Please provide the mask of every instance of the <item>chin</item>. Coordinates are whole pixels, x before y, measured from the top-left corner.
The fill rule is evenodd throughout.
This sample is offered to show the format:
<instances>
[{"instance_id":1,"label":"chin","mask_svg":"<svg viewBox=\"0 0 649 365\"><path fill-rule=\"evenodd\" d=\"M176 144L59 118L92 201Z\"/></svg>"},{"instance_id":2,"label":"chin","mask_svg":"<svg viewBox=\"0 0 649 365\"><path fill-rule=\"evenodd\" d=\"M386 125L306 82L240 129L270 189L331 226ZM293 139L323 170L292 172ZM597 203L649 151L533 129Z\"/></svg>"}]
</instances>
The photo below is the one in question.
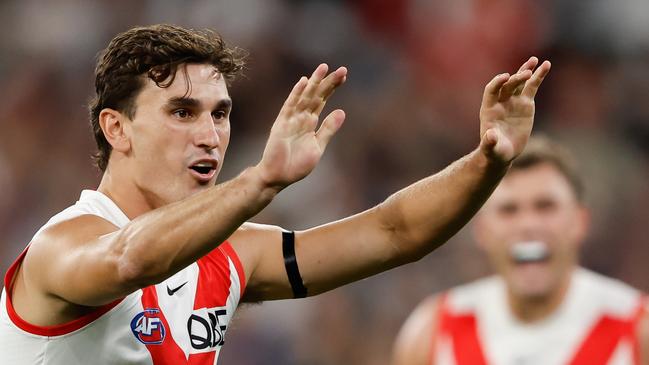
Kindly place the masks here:
<instances>
[{"instance_id":1,"label":"chin","mask_svg":"<svg viewBox=\"0 0 649 365\"><path fill-rule=\"evenodd\" d=\"M209 183L203 184L200 183L191 188L187 195L193 195L204 191L207 190L215 185L214 181Z\"/></svg>"},{"instance_id":2,"label":"chin","mask_svg":"<svg viewBox=\"0 0 649 365\"><path fill-rule=\"evenodd\" d=\"M542 300L546 298L551 295L553 289L552 285L545 280L538 280L516 280L512 283L511 287L513 293L520 297L525 298L529 300Z\"/></svg>"},{"instance_id":3,"label":"chin","mask_svg":"<svg viewBox=\"0 0 649 365\"><path fill-rule=\"evenodd\" d=\"M527 288L518 291L518 296L525 299L529 301L544 301L551 296L551 290L547 288Z\"/></svg>"}]
</instances>

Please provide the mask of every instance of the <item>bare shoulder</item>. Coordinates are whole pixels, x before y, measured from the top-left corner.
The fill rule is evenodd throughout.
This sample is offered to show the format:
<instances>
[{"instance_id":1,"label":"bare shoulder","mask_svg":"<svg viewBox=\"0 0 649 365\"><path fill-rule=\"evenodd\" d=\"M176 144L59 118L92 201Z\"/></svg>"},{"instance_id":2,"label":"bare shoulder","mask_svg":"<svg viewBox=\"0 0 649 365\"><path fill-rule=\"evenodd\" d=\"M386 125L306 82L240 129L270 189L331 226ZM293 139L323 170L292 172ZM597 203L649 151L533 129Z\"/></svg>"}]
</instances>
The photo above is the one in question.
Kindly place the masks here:
<instances>
[{"instance_id":1,"label":"bare shoulder","mask_svg":"<svg viewBox=\"0 0 649 365\"><path fill-rule=\"evenodd\" d=\"M233 244L237 244L247 240L260 240L260 243L263 243L264 238L269 235L273 236L282 232L282 228L274 225L261 224L257 223L249 222L245 222L233 233L229 240Z\"/></svg>"},{"instance_id":2,"label":"bare shoulder","mask_svg":"<svg viewBox=\"0 0 649 365\"><path fill-rule=\"evenodd\" d=\"M232 234L228 240L239 257L243 265L248 280L250 275L250 271L257 265L262 256L269 251L273 251L271 246L278 245L281 241L281 236L282 228L272 225L261 224L249 222L245 222Z\"/></svg>"},{"instance_id":3,"label":"bare shoulder","mask_svg":"<svg viewBox=\"0 0 649 365\"><path fill-rule=\"evenodd\" d=\"M408 318L403 328L407 332L404 334L408 337L412 336L414 338L420 338L425 337L429 338L429 336L425 336L425 334L430 333L434 330L434 326L436 325L437 313L439 306L439 295L431 295L425 299L419 304Z\"/></svg>"},{"instance_id":4,"label":"bare shoulder","mask_svg":"<svg viewBox=\"0 0 649 365\"><path fill-rule=\"evenodd\" d=\"M432 351L435 334L436 320L439 303L439 295L431 295L420 303L411 314L406 321L400 331L395 342L392 359L392 365L406 365L431 364Z\"/></svg>"},{"instance_id":5,"label":"bare shoulder","mask_svg":"<svg viewBox=\"0 0 649 365\"><path fill-rule=\"evenodd\" d=\"M89 215L85 215L60 222L48 227L41 232L32 240L21 264L16 271L11 289L13 306L21 317L31 323L43 325L55 324L67 320L72 312L71 306L76 306L63 298L67 292L60 289L69 286L72 281L68 279L68 274L81 265L84 256L83 250L97 250L92 243L98 241L100 237L117 231L117 227L100 217ZM68 315L61 316L61 312Z\"/></svg>"},{"instance_id":6,"label":"bare shoulder","mask_svg":"<svg viewBox=\"0 0 649 365\"><path fill-rule=\"evenodd\" d=\"M246 278L246 291L242 301L256 302L277 297L276 293L281 293L280 298L290 297L290 288L286 276L282 248L282 229L277 226L252 223L244 223L228 240L237 254L242 264Z\"/></svg>"},{"instance_id":7,"label":"bare shoulder","mask_svg":"<svg viewBox=\"0 0 649 365\"><path fill-rule=\"evenodd\" d=\"M255 256L257 255L268 246L277 243L281 240L281 236L282 228L277 226L247 222L245 222L232 234L228 240L239 256Z\"/></svg>"},{"instance_id":8,"label":"bare shoulder","mask_svg":"<svg viewBox=\"0 0 649 365\"><path fill-rule=\"evenodd\" d=\"M44 229L41 233L36 236L30 244L23 262L23 266L27 272L32 267L40 269L34 271L35 274L44 272L43 268L57 263L53 258L68 256L73 253L74 249L84 246L88 242L94 241L105 235L113 233L117 231L118 227L98 216L88 214L62 221Z\"/></svg>"}]
</instances>

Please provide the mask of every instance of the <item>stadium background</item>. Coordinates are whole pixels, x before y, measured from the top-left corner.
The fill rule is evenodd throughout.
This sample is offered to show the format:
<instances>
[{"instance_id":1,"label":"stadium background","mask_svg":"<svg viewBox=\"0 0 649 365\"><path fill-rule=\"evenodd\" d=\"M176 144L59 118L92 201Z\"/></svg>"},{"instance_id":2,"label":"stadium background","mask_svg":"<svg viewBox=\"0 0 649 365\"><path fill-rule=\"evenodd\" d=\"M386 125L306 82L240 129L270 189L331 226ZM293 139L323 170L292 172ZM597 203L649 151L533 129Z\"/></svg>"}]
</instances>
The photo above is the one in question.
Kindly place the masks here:
<instances>
[{"instance_id":1,"label":"stadium background","mask_svg":"<svg viewBox=\"0 0 649 365\"><path fill-rule=\"evenodd\" d=\"M230 43L250 51L247 74L233 85L232 139L221 182L259 159L268 130L292 84L320 62L349 66L349 80L329 104L347 111L347 123L331 144L322 162L310 177L286 190L254 220L297 230L343 217L376 204L398 188L435 171L471 150L478 142L478 109L483 86L495 73L513 70L531 54L551 59L554 68L539 93L535 132L544 132L566 143L578 156L587 179L588 199L594 214L593 230L584 249L584 265L649 291L648 239L649 173L649 3L644 0L537 1L533 0L414 0L298 1L264 0L213 1L151 0L146 1L4 0L0 4L0 269L3 273L34 233L49 217L75 201L81 188L96 188L100 176L88 158L94 148L84 105L91 93L95 54L117 33L135 25L169 22L187 26L216 28ZM311 299L270 303L241 308L230 330L220 362L224 364L386 364L394 334L408 313L426 295L489 273L483 257L475 247L469 230L465 229L441 249L419 262Z\"/></svg>"}]
</instances>

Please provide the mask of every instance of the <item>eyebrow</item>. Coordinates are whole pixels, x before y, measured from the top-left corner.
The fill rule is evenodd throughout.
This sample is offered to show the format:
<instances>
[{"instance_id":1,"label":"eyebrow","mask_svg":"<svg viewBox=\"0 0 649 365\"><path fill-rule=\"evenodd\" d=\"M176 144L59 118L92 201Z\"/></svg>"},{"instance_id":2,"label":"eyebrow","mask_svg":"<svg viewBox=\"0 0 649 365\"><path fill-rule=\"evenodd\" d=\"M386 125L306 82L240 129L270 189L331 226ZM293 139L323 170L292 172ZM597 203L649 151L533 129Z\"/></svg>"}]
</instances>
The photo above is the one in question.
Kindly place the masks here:
<instances>
[{"instance_id":1,"label":"eyebrow","mask_svg":"<svg viewBox=\"0 0 649 365\"><path fill-rule=\"evenodd\" d=\"M195 98L187 97L174 97L169 99L167 103L167 108L197 108L201 106L201 101ZM213 110L231 109L232 104L232 100L228 98L219 100Z\"/></svg>"}]
</instances>

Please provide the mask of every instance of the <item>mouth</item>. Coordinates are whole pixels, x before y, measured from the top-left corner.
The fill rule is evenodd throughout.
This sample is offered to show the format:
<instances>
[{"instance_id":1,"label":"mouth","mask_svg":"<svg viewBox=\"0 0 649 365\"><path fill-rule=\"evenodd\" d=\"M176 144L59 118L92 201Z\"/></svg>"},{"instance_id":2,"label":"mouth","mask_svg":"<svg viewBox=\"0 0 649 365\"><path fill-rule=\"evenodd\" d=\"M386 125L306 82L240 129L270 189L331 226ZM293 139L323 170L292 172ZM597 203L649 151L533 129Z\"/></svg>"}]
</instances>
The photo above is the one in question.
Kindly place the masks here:
<instances>
[{"instance_id":1,"label":"mouth","mask_svg":"<svg viewBox=\"0 0 649 365\"><path fill-rule=\"evenodd\" d=\"M510 257L515 264L543 263L548 261L551 256L548 246L544 241L521 241L513 244L510 248Z\"/></svg>"},{"instance_id":2,"label":"mouth","mask_svg":"<svg viewBox=\"0 0 649 365\"><path fill-rule=\"evenodd\" d=\"M195 162L188 167L191 175L201 183L205 184L211 181L214 177L216 173L217 161L212 159L203 159Z\"/></svg>"}]
</instances>

